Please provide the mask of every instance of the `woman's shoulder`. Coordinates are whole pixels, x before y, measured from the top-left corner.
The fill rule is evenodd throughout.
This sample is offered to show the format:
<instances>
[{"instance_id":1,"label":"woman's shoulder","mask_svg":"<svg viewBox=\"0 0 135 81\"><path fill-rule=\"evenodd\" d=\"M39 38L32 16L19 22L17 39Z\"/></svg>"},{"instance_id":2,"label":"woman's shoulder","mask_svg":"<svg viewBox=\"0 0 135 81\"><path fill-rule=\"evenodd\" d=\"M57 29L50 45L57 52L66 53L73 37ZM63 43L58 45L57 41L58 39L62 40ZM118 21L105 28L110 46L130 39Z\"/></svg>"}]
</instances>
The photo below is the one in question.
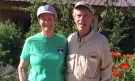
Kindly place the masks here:
<instances>
[{"instance_id":1,"label":"woman's shoulder","mask_svg":"<svg viewBox=\"0 0 135 81\"><path fill-rule=\"evenodd\" d=\"M41 36L40 33L38 33L36 34L31 36L26 39L28 41L34 40L39 38Z\"/></svg>"},{"instance_id":2,"label":"woman's shoulder","mask_svg":"<svg viewBox=\"0 0 135 81\"><path fill-rule=\"evenodd\" d=\"M56 34L57 39L61 39L59 40L63 39L61 40L67 40L67 38L59 34Z\"/></svg>"}]
</instances>

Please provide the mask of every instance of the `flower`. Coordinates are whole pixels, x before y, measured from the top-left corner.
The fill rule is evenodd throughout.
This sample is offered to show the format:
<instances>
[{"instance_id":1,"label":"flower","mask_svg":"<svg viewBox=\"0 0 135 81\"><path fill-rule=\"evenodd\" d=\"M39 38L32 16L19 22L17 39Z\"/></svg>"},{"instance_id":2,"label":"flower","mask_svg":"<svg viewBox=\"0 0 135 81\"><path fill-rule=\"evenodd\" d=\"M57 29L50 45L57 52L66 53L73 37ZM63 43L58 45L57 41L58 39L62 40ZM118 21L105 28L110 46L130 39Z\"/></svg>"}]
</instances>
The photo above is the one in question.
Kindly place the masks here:
<instances>
[{"instance_id":1,"label":"flower","mask_svg":"<svg viewBox=\"0 0 135 81\"><path fill-rule=\"evenodd\" d=\"M120 57L121 55L121 53L117 52L110 52L113 57Z\"/></svg>"},{"instance_id":2,"label":"flower","mask_svg":"<svg viewBox=\"0 0 135 81\"><path fill-rule=\"evenodd\" d=\"M112 73L112 76L117 77L120 79L124 78L123 77L123 75L118 71L116 71Z\"/></svg>"},{"instance_id":3,"label":"flower","mask_svg":"<svg viewBox=\"0 0 135 81\"><path fill-rule=\"evenodd\" d=\"M121 73L117 71L116 71L114 72L113 72L112 76L117 76Z\"/></svg>"},{"instance_id":4,"label":"flower","mask_svg":"<svg viewBox=\"0 0 135 81\"><path fill-rule=\"evenodd\" d=\"M111 52L109 53L113 56L115 56L115 52Z\"/></svg>"},{"instance_id":5,"label":"flower","mask_svg":"<svg viewBox=\"0 0 135 81\"><path fill-rule=\"evenodd\" d=\"M123 77L123 75L121 73L118 75L119 79L122 79Z\"/></svg>"},{"instance_id":6,"label":"flower","mask_svg":"<svg viewBox=\"0 0 135 81\"><path fill-rule=\"evenodd\" d=\"M123 56L127 59L133 58L132 57L132 55L128 54L127 54Z\"/></svg>"},{"instance_id":7,"label":"flower","mask_svg":"<svg viewBox=\"0 0 135 81\"><path fill-rule=\"evenodd\" d=\"M121 81L119 80L124 81L126 80L135 81L134 75L135 73L134 68L135 60L134 62L135 58L134 55L128 53L126 54L122 54L118 52L116 52L114 51L109 53L112 55L113 61L112 72L113 80L116 81Z\"/></svg>"},{"instance_id":8,"label":"flower","mask_svg":"<svg viewBox=\"0 0 135 81\"><path fill-rule=\"evenodd\" d=\"M116 67L114 66L112 66L112 71L116 69Z\"/></svg>"},{"instance_id":9,"label":"flower","mask_svg":"<svg viewBox=\"0 0 135 81\"><path fill-rule=\"evenodd\" d=\"M127 63L123 63L119 65L119 68L123 70L126 70L131 66Z\"/></svg>"}]
</instances>

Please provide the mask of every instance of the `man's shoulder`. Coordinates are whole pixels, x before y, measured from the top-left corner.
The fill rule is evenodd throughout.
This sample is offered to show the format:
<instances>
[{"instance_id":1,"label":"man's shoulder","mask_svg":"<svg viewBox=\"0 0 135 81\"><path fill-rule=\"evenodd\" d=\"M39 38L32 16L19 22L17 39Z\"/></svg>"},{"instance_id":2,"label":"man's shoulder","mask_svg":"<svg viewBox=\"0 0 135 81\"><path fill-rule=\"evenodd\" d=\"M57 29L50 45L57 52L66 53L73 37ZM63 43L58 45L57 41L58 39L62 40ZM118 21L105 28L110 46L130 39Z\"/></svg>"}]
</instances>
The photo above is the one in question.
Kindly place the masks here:
<instances>
[{"instance_id":1,"label":"man's shoulder","mask_svg":"<svg viewBox=\"0 0 135 81\"><path fill-rule=\"evenodd\" d=\"M73 33L68 36L68 40L70 40L74 38L75 40L77 37L77 32L75 32Z\"/></svg>"},{"instance_id":2,"label":"man's shoulder","mask_svg":"<svg viewBox=\"0 0 135 81\"><path fill-rule=\"evenodd\" d=\"M105 42L108 42L108 40L105 35L102 34L98 32L94 32L94 37L96 37L96 38Z\"/></svg>"},{"instance_id":3,"label":"man's shoulder","mask_svg":"<svg viewBox=\"0 0 135 81\"><path fill-rule=\"evenodd\" d=\"M70 37L77 37L77 32L75 32L71 34L67 37L69 38Z\"/></svg>"}]
</instances>

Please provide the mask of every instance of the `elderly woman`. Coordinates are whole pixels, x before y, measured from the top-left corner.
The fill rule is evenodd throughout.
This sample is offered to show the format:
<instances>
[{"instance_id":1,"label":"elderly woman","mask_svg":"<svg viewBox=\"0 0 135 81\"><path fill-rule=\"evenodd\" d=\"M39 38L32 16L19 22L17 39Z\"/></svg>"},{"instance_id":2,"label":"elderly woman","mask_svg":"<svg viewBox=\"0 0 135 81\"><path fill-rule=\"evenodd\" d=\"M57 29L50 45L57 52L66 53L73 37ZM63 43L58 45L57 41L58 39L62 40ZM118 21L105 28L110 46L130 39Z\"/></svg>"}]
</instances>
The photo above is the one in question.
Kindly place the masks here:
<instances>
[{"instance_id":1,"label":"elderly woman","mask_svg":"<svg viewBox=\"0 0 135 81\"><path fill-rule=\"evenodd\" d=\"M37 11L37 15L38 21L41 27L42 31L39 33L35 35L28 37L25 42L20 58L20 62L18 68L19 73L19 77L20 81L64 81L64 69L63 71L65 57L67 53L67 41L64 37L57 34L53 31L55 26L57 15L56 11L53 6L48 5L44 5L46 6L40 6ZM26 73L29 66L30 68L29 75L27 79L26 76L27 76Z\"/></svg>"}]
</instances>

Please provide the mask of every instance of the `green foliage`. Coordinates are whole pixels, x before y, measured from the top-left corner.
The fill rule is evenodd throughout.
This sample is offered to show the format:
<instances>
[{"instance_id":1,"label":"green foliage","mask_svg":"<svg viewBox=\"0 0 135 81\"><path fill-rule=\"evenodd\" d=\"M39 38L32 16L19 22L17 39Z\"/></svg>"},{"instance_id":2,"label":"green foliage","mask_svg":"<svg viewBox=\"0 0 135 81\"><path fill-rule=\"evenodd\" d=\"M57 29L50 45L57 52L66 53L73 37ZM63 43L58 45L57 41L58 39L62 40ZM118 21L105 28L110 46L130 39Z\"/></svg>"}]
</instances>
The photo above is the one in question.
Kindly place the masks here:
<instances>
[{"instance_id":1,"label":"green foliage","mask_svg":"<svg viewBox=\"0 0 135 81\"><path fill-rule=\"evenodd\" d=\"M124 23L125 27L129 26L131 28L127 30L126 31L125 33L129 34L127 37L122 40L120 44L121 45L121 49L125 52L123 53L131 53L131 54L135 53L135 31L134 33L135 27L135 7L130 6L127 8L129 12L127 16L127 18L126 18Z\"/></svg>"},{"instance_id":2,"label":"green foliage","mask_svg":"<svg viewBox=\"0 0 135 81\"><path fill-rule=\"evenodd\" d=\"M32 24L30 28L30 31L25 34L25 36L26 38L35 34L41 32L41 28L38 23L39 22L36 22Z\"/></svg>"},{"instance_id":3,"label":"green foliage","mask_svg":"<svg viewBox=\"0 0 135 81\"><path fill-rule=\"evenodd\" d=\"M23 6L17 7L14 6L13 8L16 9L27 12L30 12L31 20L31 22L30 31L29 31L24 35L25 37L26 38L35 34L41 32L41 28L38 23L36 19L37 17L36 16L37 12L37 8L42 5L44 4L42 0L27 0L27 3L28 1L31 5L27 7L21 7Z\"/></svg>"},{"instance_id":4,"label":"green foliage","mask_svg":"<svg viewBox=\"0 0 135 81\"><path fill-rule=\"evenodd\" d=\"M13 6L14 9L16 9L27 12L30 12L31 19L31 23L35 23L35 17L37 12L36 12L38 7L42 5L43 5L43 0L27 0L27 3L28 1L31 5L27 7L20 6L20 7Z\"/></svg>"},{"instance_id":5,"label":"green foliage","mask_svg":"<svg viewBox=\"0 0 135 81\"><path fill-rule=\"evenodd\" d=\"M15 25L10 23L10 21L6 21L4 25L0 25L0 64L4 65L9 64L15 65L16 66L18 64L19 60L19 58L21 50L21 42L22 44L20 37L21 36L20 29L17 29Z\"/></svg>"},{"instance_id":6,"label":"green foliage","mask_svg":"<svg viewBox=\"0 0 135 81\"><path fill-rule=\"evenodd\" d=\"M52 5L56 7L57 10L58 8L59 12L56 12L60 14L60 19L59 17L56 21L55 31L54 29L55 32L64 36L67 37L72 33L78 30L76 29L78 28L76 28L72 18L71 12L73 8L74 7L70 5L73 5L71 4L71 0L65 0L65 3L62 2L62 0L59 0L55 1L57 0L52 0L52 2L50 2L50 5Z\"/></svg>"},{"instance_id":7,"label":"green foliage","mask_svg":"<svg viewBox=\"0 0 135 81\"><path fill-rule=\"evenodd\" d=\"M132 14L128 14L126 17L123 12L123 8L118 9L117 7L112 4L108 4L108 0L104 3L108 6L106 6L106 10L102 12L100 16L101 16L102 20L100 23L100 27L101 27L99 31L101 33L105 34L109 41L110 50L112 51L116 51L124 53L131 53L135 52L132 50L135 48L131 48L130 50L128 49L127 51L127 45L129 48L133 46L133 42L132 43L129 47L129 44L126 44L129 39L129 37L134 35L133 33L135 32L130 33L131 31L129 30L132 30L133 32L134 27L132 23L131 25L131 22L134 17L133 18L133 11L131 10L132 8L130 10L129 8L129 13L132 13ZM130 6L128 7L130 8ZM134 40L130 40L132 41Z\"/></svg>"},{"instance_id":8,"label":"green foliage","mask_svg":"<svg viewBox=\"0 0 135 81\"><path fill-rule=\"evenodd\" d=\"M70 1L68 0L64 1L66 2L64 3L60 0L53 0L47 3L53 6L54 6L57 11L58 17L56 20L56 23L54 32L64 36L66 37L70 36L68 35L74 32L77 31L77 30L73 21L72 18L71 12L73 7L71 3L71 0ZM25 34L26 38L39 32L41 32L41 28L38 23L35 19L36 18L37 8L42 5L44 4L42 0L28 0L28 3L29 1L31 5L30 6L25 8L23 7L14 7L14 9L18 9L26 12L30 12L31 14L31 22L32 24L30 28L30 31Z\"/></svg>"}]
</instances>

